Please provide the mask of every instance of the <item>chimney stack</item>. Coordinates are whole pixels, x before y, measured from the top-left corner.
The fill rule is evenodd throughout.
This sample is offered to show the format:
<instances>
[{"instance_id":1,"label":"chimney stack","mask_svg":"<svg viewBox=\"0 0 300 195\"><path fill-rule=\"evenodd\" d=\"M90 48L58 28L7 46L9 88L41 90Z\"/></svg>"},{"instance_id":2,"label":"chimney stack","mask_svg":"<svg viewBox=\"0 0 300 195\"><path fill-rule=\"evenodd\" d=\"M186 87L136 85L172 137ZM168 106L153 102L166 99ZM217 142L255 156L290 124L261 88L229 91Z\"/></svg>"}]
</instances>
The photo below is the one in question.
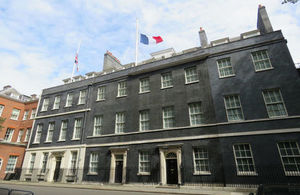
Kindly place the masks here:
<instances>
[{"instance_id":1,"label":"chimney stack","mask_svg":"<svg viewBox=\"0 0 300 195\"><path fill-rule=\"evenodd\" d=\"M31 97L32 101L33 100L37 99L37 95L36 94L32 94Z\"/></svg>"},{"instance_id":2,"label":"chimney stack","mask_svg":"<svg viewBox=\"0 0 300 195\"><path fill-rule=\"evenodd\" d=\"M199 34L200 40L201 49L202 48L204 48L208 46L207 37L205 31L201 26L200 28Z\"/></svg>"},{"instance_id":3,"label":"chimney stack","mask_svg":"<svg viewBox=\"0 0 300 195\"><path fill-rule=\"evenodd\" d=\"M273 32L273 29L267 13L265 7L266 6L259 5L258 11L257 24L257 28L260 32L261 34L270 33L268 32Z\"/></svg>"},{"instance_id":4,"label":"chimney stack","mask_svg":"<svg viewBox=\"0 0 300 195\"><path fill-rule=\"evenodd\" d=\"M9 85L7 85L3 87L3 90L6 90L12 87Z\"/></svg>"}]
</instances>

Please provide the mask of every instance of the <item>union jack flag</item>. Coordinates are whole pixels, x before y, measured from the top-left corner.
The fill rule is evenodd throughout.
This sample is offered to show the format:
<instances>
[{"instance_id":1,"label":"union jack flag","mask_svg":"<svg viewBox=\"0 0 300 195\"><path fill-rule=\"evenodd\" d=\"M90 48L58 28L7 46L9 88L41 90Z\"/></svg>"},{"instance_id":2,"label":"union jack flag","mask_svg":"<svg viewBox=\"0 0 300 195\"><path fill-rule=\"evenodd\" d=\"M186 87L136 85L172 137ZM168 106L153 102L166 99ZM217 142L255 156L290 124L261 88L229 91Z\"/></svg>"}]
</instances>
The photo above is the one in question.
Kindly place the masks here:
<instances>
[{"instance_id":1,"label":"union jack flag","mask_svg":"<svg viewBox=\"0 0 300 195\"><path fill-rule=\"evenodd\" d=\"M74 64L75 62L77 69L77 73L79 71L78 60L78 53L76 53L75 58Z\"/></svg>"}]
</instances>

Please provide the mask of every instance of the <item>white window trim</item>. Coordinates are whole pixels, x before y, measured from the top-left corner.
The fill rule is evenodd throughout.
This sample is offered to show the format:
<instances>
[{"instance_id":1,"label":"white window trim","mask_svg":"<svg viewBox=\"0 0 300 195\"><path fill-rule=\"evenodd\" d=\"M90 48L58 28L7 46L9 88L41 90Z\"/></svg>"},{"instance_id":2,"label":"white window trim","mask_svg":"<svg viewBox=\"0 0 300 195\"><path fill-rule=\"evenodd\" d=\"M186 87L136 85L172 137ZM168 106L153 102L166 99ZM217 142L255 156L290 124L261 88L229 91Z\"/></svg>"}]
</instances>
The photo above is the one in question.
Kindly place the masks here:
<instances>
[{"instance_id":1,"label":"white window trim","mask_svg":"<svg viewBox=\"0 0 300 195\"><path fill-rule=\"evenodd\" d=\"M51 143L53 141L53 137L55 128L55 123L53 122L49 122L48 127L46 139L45 143ZM51 129L50 130L50 125L52 125L53 123L52 136L51 140L49 140L49 133Z\"/></svg>"},{"instance_id":2,"label":"white window trim","mask_svg":"<svg viewBox=\"0 0 300 195\"><path fill-rule=\"evenodd\" d=\"M29 115L29 110L25 110L24 113L22 121L23 120L27 120Z\"/></svg>"},{"instance_id":3,"label":"white window trim","mask_svg":"<svg viewBox=\"0 0 300 195\"><path fill-rule=\"evenodd\" d=\"M36 157L36 153L31 153L29 164L29 166L27 170L27 174L31 174L29 175L33 174L34 169L35 165ZM33 164L31 168L31 162L33 161ZM34 161L31 159L33 159L33 155L34 157Z\"/></svg>"},{"instance_id":4,"label":"white window trim","mask_svg":"<svg viewBox=\"0 0 300 195\"><path fill-rule=\"evenodd\" d=\"M125 112L118 112L116 113L115 122L115 134L120 134L124 133L126 121L126 117L125 119L126 115L125 117ZM123 127L122 132L117 132L117 120L118 122L117 118L118 114L122 114L124 117L123 116L124 120L122 124L124 124L124 129Z\"/></svg>"},{"instance_id":5,"label":"white window trim","mask_svg":"<svg viewBox=\"0 0 300 195\"><path fill-rule=\"evenodd\" d=\"M141 132L145 131L150 130L150 112L147 108L146 110L141 110L139 113L139 131ZM149 128L148 129L144 129L144 130L140 127L142 127L142 122L146 122L144 121L142 121L141 118L141 113L143 112L147 112L148 114L148 118L147 122L149 123Z\"/></svg>"},{"instance_id":6,"label":"white window trim","mask_svg":"<svg viewBox=\"0 0 300 195\"><path fill-rule=\"evenodd\" d=\"M117 97L126 97L127 95L127 81L125 80L123 81L119 81L118 84ZM120 95L120 84L123 83L124 82L126 86L125 91L125 95Z\"/></svg>"},{"instance_id":7,"label":"white window trim","mask_svg":"<svg viewBox=\"0 0 300 195\"><path fill-rule=\"evenodd\" d=\"M18 120L19 119L21 110L16 108L13 108L10 118L12 120ZM13 116L13 114L16 109L18 111L18 115L17 113L16 118L12 118Z\"/></svg>"},{"instance_id":8,"label":"white window trim","mask_svg":"<svg viewBox=\"0 0 300 195\"><path fill-rule=\"evenodd\" d=\"M174 87L173 86L173 77L172 72L164 72L166 73L162 73L161 76L161 89L166 89ZM163 84L163 80L164 82L163 77L164 74L170 74L171 76L172 85L164 87Z\"/></svg>"},{"instance_id":9,"label":"white window trim","mask_svg":"<svg viewBox=\"0 0 300 195\"><path fill-rule=\"evenodd\" d=\"M194 168L193 175L211 175L211 171L196 171L196 162L195 153L195 149L202 148L200 147L196 148L193 148L193 160ZM209 163L209 155L207 159ZM205 149L207 152L208 154L208 151L205 147ZM210 163L208 165L210 170Z\"/></svg>"},{"instance_id":10,"label":"white window trim","mask_svg":"<svg viewBox=\"0 0 300 195\"><path fill-rule=\"evenodd\" d=\"M150 78L148 77L146 77L139 80L139 94L149 93L150 91ZM142 81L145 81L143 80L147 80L149 86L149 90L143 91L142 90Z\"/></svg>"},{"instance_id":11,"label":"white window trim","mask_svg":"<svg viewBox=\"0 0 300 195\"><path fill-rule=\"evenodd\" d=\"M188 104L189 116L190 126L196 126L202 125L204 123L199 124L195 124L193 125L192 122L191 112L190 105L193 104L199 104L200 106L200 110L202 110L202 102L193 102ZM197 113L203 116L204 115L203 111L199 113Z\"/></svg>"},{"instance_id":12,"label":"white window trim","mask_svg":"<svg viewBox=\"0 0 300 195\"><path fill-rule=\"evenodd\" d=\"M66 102L64 107L71 107L73 103L73 94L72 93L68 93L67 95ZM72 99L72 101L71 101L69 100L71 95ZM69 106L68 102L70 101L71 103Z\"/></svg>"},{"instance_id":13,"label":"white window trim","mask_svg":"<svg viewBox=\"0 0 300 195\"><path fill-rule=\"evenodd\" d=\"M54 100L53 106L52 110L56 110L60 108L60 104L61 98L60 96L56 96ZM54 107L57 105L58 103L58 107Z\"/></svg>"},{"instance_id":14,"label":"white window trim","mask_svg":"<svg viewBox=\"0 0 300 195\"><path fill-rule=\"evenodd\" d=\"M59 141L58 139L59 142L66 141L66 137L65 139L62 139L62 135L63 125L64 122L66 123L66 133L65 137L67 135L68 123L68 121L64 120L66 121L62 121L61 122L61 126L60 130Z\"/></svg>"},{"instance_id":15,"label":"white window trim","mask_svg":"<svg viewBox=\"0 0 300 195\"><path fill-rule=\"evenodd\" d=\"M4 110L5 106L1 104L0 105L0 109L1 107L0 111L0 115L1 117Z\"/></svg>"},{"instance_id":16,"label":"white window trim","mask_svg":"<svg viewBox=\"0 0 300 195\"><path fill-rule=\"evenodd\" d=\"M283 142L295 142L297 146L298 151L300 151L299 146L297 141L293 140L289 140L287 141L283 141L277 142L277 147L280 157L283 169L285 173L285 176L300 176L300 170L298 171L293 171L295 172L291 171L286 171L282 157L282 155L280 151L280 149L278 143Z\"/></svg>"},{"instance_id":17,"label":"white window trim","mask_svg":"<svg viewBox=\"0 0 300 195\"><path fill-rule=\"evenodd\" d=\"M10 139L5 140L5 139L2 140L6 142L11 142L13 137L14 131L16 129L11 128L7 128L6 132L5 132L4 136L4 139L6 135L9 129L10 131L10 133L8 138Z\"/></svg>"},{"instance_id":18,"label":"white window trim","mask_svg":"<svg viewBox=\"0 0 300 195\"><path fill-rule=\"evenodd\" d=\"M48 110L49 104L49 98L45 98L43 101L42 108L41 106L41 111L39 112L44 112ZM48 107L45 106L46 104L47 106ZM46 103L47 101L47 105Z\"/></svg>"},{"instance_id":19,"label":"white window trim","mask_svg":"<svg viewBox=\"0 0 300 195\"><path fill-rule=\"evenodd\" d=\"M104 84L103 86L99 86L97 89L97 96L96 101L104 101L105 99L106 86ZM100 92L100 88L104 89L103 90L103 98L101 99L99 98Z\"/></svg>"},{"instance_id":20,"label":"white window trim","mask_svg":"<svg viewBox=\"0 0 300 195\"><path fill-rule=\"evenodd\" d=\"M24 142L28 142L30 138L30 136L31 128L27 128L26 131L24 139Z\"/></svg>"},{"instance_id":21,"label":"white window trim","mask_svg":"<svg viewBox=\"0 0 300 195\"><path fill-rule=\"evenodd\" d=\"M140 162L141 164L141 159L140 158L141 152L145 152L147 151L140 151L139 154L139 159L138 164L139 162L138 167L138 174L136 175L151 175L151 165L150 156L149 152L147 152L147 153L149 157L149 160L147 161L149 164L149 168L150 170L147 172L141 172L140 168L141 170Z\"/></svg>"},{"instance_id":22,"label":"white window trim","mask_svg":"<svg viewBox=\"0 0 300 195\"><path fill-rule=\"evenodd\" d=\"M43 126L42 124L38 124L36 128L36 132L34 142L32 143L36 144L39 144L40 142L42 132ZM39 140L37 140L37 136L39 131L37 130L40 130L40 135ZM38 128L41 127L41 129Z\"/></svg>"},{"instance_id":23,"label":"white window trim","mask_svg":"<svg viewBox=\"0 0 300 195\"><path fill-rule=\"evenodd\" d=\"M36 109L33 109L31 110L30 119L34 119L36 114Z\"/></svg>"},{"instance_id":24,"label":"white window trim","mask_svg":"<svg viewBox=\"0 0 300 195\"><path fill-rule=\"evenodd\" d=\"M45 175L47 173L47 169L49 160L49 155L50 157L49 152L43 152L42 154L42 158L40 164L40 169L39 174L41 175ZM45 156L46 153L48 155L47 160L45 166L45 172L41 172L43 171L43 164Z\"/></svg>"},{"instance_id":25,"label":"white window trim","mask_svg":"<svg viewBox=\"0 0 300 195\"><path fill-rule=\"evenodd\" d=\"M163 125L163 129L168 129L176 127L175 126L175 110L174 106L165 106L167 107L163 107L162 110L162 115ZM173 115L172 120L173 118L173 127L166 127L164 115L164 109L166 109L167 108L172 108Z\"/></svg>"},{"instance_id":26,"label":"white window trim","mask_svg":"<svg viewBox=\"0 0 300 195\"><path fill-rule=\"evenodd\" d=\"M8 159L9 161L10 156L16 156L16 158L13 169L12 171L6 171L5 169L5 173L14 173L15 171L15 169L19 156L15 155L10 155ZM8 163L8 161L6 166L7 168Z\"/></svg>"},{"instance_id":27,"label":"white window trim","mask_svg":"<svg viewBox=\"0 0 300 195\"><path fill-rule=\"evenodd\" d=\"M234 157L236 166L236 170L237 176L256 176L258 175L257 172L255 163L253 155L252 150L251 144L247 143L237 143L232 145L233 149ZM237 157L236 157L234 145L246 145L244 144L248 144L250 149L251 156L253 163L254 171L247 171L249 172L242 171L242 172L238 170L238 168Z\"/></svg>"},{"instance_id":28,"label":"white window trim","mask_svg":"<svg viewBox=\"0 0 300 195\"><path fill-rule=\"evenodd\" d=\"M99 154L95 152L91 152L90 155L89 162L88 173L86 174L91 175L98 175L98 172L91 172L91 166L92 168L91 164L92 160L91 162L92 158L92 154L96 154L97 156L97 161L94 161L98 163L96 164L99 165Z\"/></svg>"},{"instance_id":29,"label":"white window trim","mask_svg":"<svg viewBox=\"0 0 300 195\"><path fill-rule=\"evenodd\" d=\"M199 82L199 76L197 71L197 67L195 66L191 66L193 67L189 67L184 69L185 77L185 84L190 84ZM187 77L186 70L191 69L192 69L195 68L196 70L197 80L188 82L187 79Z\"/></svg>"},{"instance_id":30,"label":"white window trim","mask_svg":"<svg viewBox=\"0 0 300 195\"><path fill-rule=\"evenodd\" d=\"M225 57L227 58L223 58L216 60L217 67L219 75L219 78L224 78L231 77L235 76L235 72L233 68L233 65L231 63L231 58L229 57ZM224 59L229 59L229 61L231 65L230 68L231 66L232 70L233 73L229 75L223 76L221 76L219 64L219 60L226 60Z\"/></svg>"},{"instance_id":31,"label":"white window trim","mask_svg":"<svg viewBox=\"0 0 300 195\"><path fill-rule=\"evenodd\" d=\"M271 62L270 59L268 52L268 50L266 49L261 49L263 50L258 50L250 52L251 57L253 66L256 73L257 72L258 72L270 70L274 69L274 67L273 67ZM257 70L256 71L255 64L252 53L259 52L261 51L267 51L268 60L271 66L271 67L263 69Z\"/></svg>"},{"instance_id":32,"label":"white window trim","mask_svg":"<svg viewBox=\"0 0 300 195\"><path fill-rule=\"evenodd\" d=\"M101 136L102 134L103 133L97 134L96 133L96 127L95 129L96 125L95 127L96 123L96 118L99 117L101 118L101 133L103 131L102 126L103 128L103 115L98 115L94 116L93 131L93 136Z\"/></svg>"},{"instance_id":33,"label":"white window trim","mask_svg":"<svg viewBox=\"0 0 300 195\"><path fill-rule=\"evenodd\" d=\"M0 172L3 164L3 160L0 156Z\"/></svg>"},{"instance_id":34,"label":"white window trim","mask_svg":"<svg viewBox=\"0 0 300 195\"><path fill-rule=\"evenodd\" d=\"M82 129L82 125L83 121L82 118L76 118L74 121L73 133L72 140L80 140L81 135L82 131L81 133ZM76 127L79 120L81 123L79 133L79 138L75 138L76 132Z\"/></svg>"},{"instance_id":35,"label":"white window trim","mask_svg":"<svg viewBox=\"0 0 300 195\"><path fill-rule=\"evenodd\" d=\"M242 104L240 99L240 95L238 94L230 94L232 95L227 95L223 96L224 105L226 113L227 121L230 122L235 122L244 121L245 119L243 111ZM227 108L226 104L226 100L224 99L228 96L238 96L239 101L240 105L241 112L242 116L242 119L236 120L229 120L228 113L228 109L234 109L232 108Z\"/></svg>"},{"instance_id":36,"label":"white window trim","mask_svg":"<svg viewBox=\"0 0 300 195\"><path fill-rule=\"evenodd\" d=\"M262 90L262 96L265 104L265 108L267 112L269 118L283 118L288 116L288 114L285 104L284 100L282 96L281 91L279 88L270 88L272 89L268 89ZM267 104L265 100L264 93L264 91L271 90L275 90L278 89L279 91L280 96L282 101L282 103L286 113L286 115L278 116L271 117L269 113L267 108Z\"/></svg>"},{"instance_id":37,"label":"white window trim","mask_svg":"<svg viewBox=\"0 0 300 195\"><path fill-rule=\"evenodd\" d=\"M20 143L24 134L24 129L20 129L18 133L17 142ZM22 132L22 133L21 134L21 132ZM21 136L20 137L20 135L21 135Z\"/></svg>"},{"instance_id":38,"label":"white window trim","mask_svg":"<svg viewBox=\"0 0 300 195\"><path fill-rule=\"evenodd\" d=\"M85 90L81 90L79 94L78 103L77 105L82 105L86 104L87 96L87 91ZM81 102L82 97L82 93L85 92L85 95L84 102Z\"/></svg>"},{"instance_id":39,"label":"white window trim","mask_svg":"<svg viewBox=\"0 0 300 195\"><path fill-rule=\"evenodd\" d=\"M76 153L75 165L74 169L76 170L77 169L77 165L78 159L79 158L78 155L78 151L76 150L74 151L69 152L71 153L70 158L69 165L68 167L69 171L67 172L67 176L75 176L76 173L73 173L72 170L73 166L72 168L72 162L74 153Z\"/></svg>"}]
</instances>

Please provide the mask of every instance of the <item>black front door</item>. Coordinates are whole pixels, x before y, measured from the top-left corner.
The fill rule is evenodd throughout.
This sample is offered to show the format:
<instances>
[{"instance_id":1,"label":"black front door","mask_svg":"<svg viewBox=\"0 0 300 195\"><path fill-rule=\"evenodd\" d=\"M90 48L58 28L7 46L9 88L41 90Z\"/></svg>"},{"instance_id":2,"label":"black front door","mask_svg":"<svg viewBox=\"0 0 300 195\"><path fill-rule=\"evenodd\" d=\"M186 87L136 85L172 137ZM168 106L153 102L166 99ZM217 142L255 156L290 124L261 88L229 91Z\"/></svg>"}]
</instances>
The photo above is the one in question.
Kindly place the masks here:
<instances>
[{"instance_id":1,"label":"black front door","mask_svg":"<svg viewBox=\"0 0 300 195\"><path fill-rule=\"evenodd\" d=\"M53 178L54 182L55 182L59 181L60 171L61 161L61 157L56 157L56 164L54 172L54 177Z\"/></svg>"},{"instance_id":2,"label":"black front door","mask_svg":"<svg viewBox=\"0 0 300 195\"><path fill-rule=\"evenodd\" d=\"M178 184L178 174L177 163L177 159L168 159L166 160L167 176L167 184Z\"/></svg>"},{"instance_id":3,"label":"black front door","mask_svg":"<svg viewBox=\"0 0 300 195\"><path fill-rule=\"evenodd\" d=\"M115 177L115 183L122 183L123 166L123 161L116 161Z\"/></svg>"}]
</instances>

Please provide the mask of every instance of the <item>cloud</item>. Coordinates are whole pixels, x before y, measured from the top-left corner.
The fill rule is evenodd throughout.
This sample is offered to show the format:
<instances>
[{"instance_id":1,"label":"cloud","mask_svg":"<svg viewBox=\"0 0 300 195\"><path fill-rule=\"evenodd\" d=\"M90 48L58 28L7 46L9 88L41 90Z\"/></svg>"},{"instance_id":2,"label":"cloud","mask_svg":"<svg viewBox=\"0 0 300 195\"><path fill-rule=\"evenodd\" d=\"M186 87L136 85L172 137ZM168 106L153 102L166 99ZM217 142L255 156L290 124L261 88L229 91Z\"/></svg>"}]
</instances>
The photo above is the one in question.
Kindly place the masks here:
<instances>
[{"instance_id":1,"label":"cloud","mask_svg":"<svg viewBox=\"0 0 300 195\"><path fill-rule=\"evenodd\" d=\"M0 2L0 55L1 59L0 64L0 86L10 84L19 91L26 94L39 93L42 89L62 84L61 80L71 75L76 50L79 41L82 40L79 56L80 69L79 74L83 74L93 71L100 71L102 66L104 53L109 50L125 64L135 61L135 20L139 17L140 25L140 31L147 34L160 35L164 38L164 42L156 46L140 46L139 55L139 61L149 58L151 53L165 48L173 47L177 52L200 45L198 34L199 26L204 28L210 41L226 37L235 37L246 31L256 29L257 9L260 3L266 6L274 30L282 29L295 62L300 62L300 49L298 45L300 41L300 3L282 5L280 0L276 1L260 0L247 1L229 0L225 2L220 0L211 1L199 0L182 1L178 0L156 0L152 1L140 0L122 0L108 1L90 0L62 1L56 0L52 1L38 0Z\"/></svg>"}]
</instances>

